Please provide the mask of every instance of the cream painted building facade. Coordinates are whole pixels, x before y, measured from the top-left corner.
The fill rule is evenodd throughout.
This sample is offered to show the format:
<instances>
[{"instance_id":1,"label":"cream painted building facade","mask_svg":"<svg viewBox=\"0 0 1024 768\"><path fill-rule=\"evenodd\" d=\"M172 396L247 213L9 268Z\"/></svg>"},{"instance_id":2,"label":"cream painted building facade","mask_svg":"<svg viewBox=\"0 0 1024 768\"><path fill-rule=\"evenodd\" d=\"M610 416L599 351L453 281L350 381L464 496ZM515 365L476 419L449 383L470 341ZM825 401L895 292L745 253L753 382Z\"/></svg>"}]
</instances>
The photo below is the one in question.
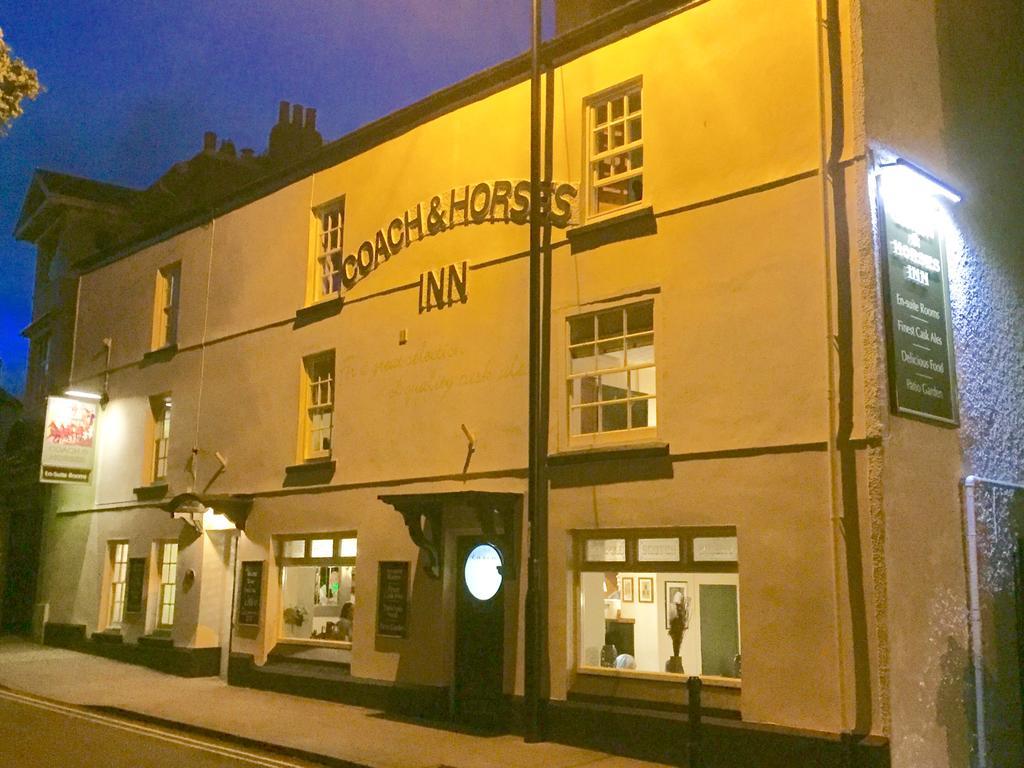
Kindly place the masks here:
<instances>
[{"instance_id":1,"label":"cream painted building facade","mask_svg":"<svg viewBox=\"0 0 1024 768\"><path fill-rule=\"evenodd\" d=\"M711 1L675 4L636 3L561 36L545 48L551 273L548 579L545 586L550 737L675 760L677 745L635 746L609 713L616 703L640 709L644 728L672 728L657 714L686 702L686 676L701 675L712 752L765 756L763 737L786 765L839 765L846 732L862 765L959 766L977 749L973 689L951 689L970 664L970 539L965 544L962 481L978 464L957 428L899 416L890 407L877 177L883 164L905 157L953 184L970 176L944 148L941 47L932 3ZM529 89L525 61L515 59L338 140L306 160L129 249L99 254L80 276L71 386L104 393L92 483L55 487L46 526L40 592L50 637L176 655L185 673L223 673L235 682L458 718L477 712L514 724L524 688L528 532L527 461ZM969 338L974 242L956 208L946 207L954 338ZM1019 696L1004 675L988 693L987 765L1019 765ZM960 417L970 429L982 421L970 396L975 371L960 367ZM1011 480L1022 458L1012 445L995 462ZM301 662L324 673L317 683L297 683L290 671ZM484 572L484 600L464 578L466 562Z\"/></svg>"}]
</instances>

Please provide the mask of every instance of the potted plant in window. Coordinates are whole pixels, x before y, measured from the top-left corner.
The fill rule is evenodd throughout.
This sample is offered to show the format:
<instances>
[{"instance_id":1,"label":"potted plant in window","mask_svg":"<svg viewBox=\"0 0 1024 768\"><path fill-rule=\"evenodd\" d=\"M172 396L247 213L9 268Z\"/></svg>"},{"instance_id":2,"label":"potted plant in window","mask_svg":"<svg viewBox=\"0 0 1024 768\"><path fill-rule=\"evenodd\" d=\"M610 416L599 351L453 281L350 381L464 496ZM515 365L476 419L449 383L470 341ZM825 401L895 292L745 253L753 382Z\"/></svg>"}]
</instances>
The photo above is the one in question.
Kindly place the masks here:
<instances>
[{"instance_id":1,"label":"potted plant in window","mask_svg":"<svg viewBox=\"0 0 1024 768\"><path fill-rule=\"evenodd\" d=\"M285 609L283 613L283 620L287 625L298 628L304 624L308 614L305 608L298 606L294 606Z\"/></svg>"}]
</instances>

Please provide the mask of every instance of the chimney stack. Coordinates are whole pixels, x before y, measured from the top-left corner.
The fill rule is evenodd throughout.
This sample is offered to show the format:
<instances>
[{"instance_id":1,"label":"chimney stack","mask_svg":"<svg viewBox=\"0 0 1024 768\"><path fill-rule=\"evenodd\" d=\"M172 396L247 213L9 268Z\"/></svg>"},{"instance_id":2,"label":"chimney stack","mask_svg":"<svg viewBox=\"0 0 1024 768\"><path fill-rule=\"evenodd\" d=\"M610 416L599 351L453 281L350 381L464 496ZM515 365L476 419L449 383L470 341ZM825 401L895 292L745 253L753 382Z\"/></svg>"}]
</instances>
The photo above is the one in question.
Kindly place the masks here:
<instances>
[{"instance_id":1,"label":"chimney stack","mask_svg":"<svg viewBox=\"0 0 1024 768\"><path fill-rule=\"evenodd\" d=\"M233 158L236 156L236 149L234 143L229 139L227 139L222 142L219 153Z\"/></svg>"},{"instance_id":2,"label":"chimney stack","mask_svg":"<svg viewBox=\"0 0 1024 768\"><path fill-rule=\"evenodd\" d=\"M253 148L243 148L241 151L241 157L246 160L250 160L254 158L255 154Z\"/></svg>"},{"instance_id":3,"label":"chimney stack","mask_svg":"<svg viewBox=\"0 0 1024 768\"><path fill-rule=\"evenodd\" d=\"M278 123L271 129L268 146L267 156L271 162L277 165L286 165L319 149L323 143L322 137L316 129L316 109L304 107L300 104L281 101L279 105L279 114Z\"/></svg>"},{"instance_id":4,"label":"chimney stack","mask_svg":"<svg viewBox=\"0 0 1024 768\"><path fill-rule=\"evenodd\" d=\"M208 154L212 153L216 150L217 140L217 136L215 132L209 131L205 131L203 139L203 152Z\"/></svg>"}]
</instances>

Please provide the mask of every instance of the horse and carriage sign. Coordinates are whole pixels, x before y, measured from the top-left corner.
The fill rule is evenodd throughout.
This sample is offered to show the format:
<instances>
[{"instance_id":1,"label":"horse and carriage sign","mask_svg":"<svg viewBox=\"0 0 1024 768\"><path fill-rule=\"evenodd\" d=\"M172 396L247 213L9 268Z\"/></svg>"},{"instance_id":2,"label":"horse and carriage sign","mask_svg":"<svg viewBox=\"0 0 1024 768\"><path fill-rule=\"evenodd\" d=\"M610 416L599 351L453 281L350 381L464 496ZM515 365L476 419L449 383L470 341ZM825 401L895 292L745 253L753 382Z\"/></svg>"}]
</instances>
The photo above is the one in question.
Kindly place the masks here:
<instances>
[{"instance_id":1,"label":"horse and carriage sign","mask_svg":"<svg viewBox=\"0 0 1024 768\"><path fill-rule=\"evenodd\" d=\"M89 482L93 466L98 404L68 398L48 397L42 448L40 482L84 484Z\"/></svg>"}]
</instances>

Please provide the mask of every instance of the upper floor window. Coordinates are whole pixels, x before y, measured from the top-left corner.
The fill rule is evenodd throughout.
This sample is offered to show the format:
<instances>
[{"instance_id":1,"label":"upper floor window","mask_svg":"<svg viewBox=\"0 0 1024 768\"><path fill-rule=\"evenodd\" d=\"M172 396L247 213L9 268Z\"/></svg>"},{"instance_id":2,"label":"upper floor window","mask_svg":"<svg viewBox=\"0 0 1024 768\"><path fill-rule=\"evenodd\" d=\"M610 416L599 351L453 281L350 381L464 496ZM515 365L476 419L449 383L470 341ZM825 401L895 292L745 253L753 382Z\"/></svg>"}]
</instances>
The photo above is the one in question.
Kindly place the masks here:
<instances>
[{"instance_id":1,"label":"upper floor window","mask_svg":"<svg viewBox=\"0 0 1024 768\"><path fill-rule=\"evenodd\" d=\"M331 456L331 444L333 424L334 398L334 352L331 351L305 357L303 361L304 385L304 400L302 433L303 437L303 459L325 458Z\"/></svg>"},{"instance_id":2,"label":"upper floor window","mask_svg":"<svg viewBox=\"0 0 1024 768\"><path fill-rule=\"evenodd\" d=\"M317 209L315 213L318 224L318 232L314 270L314 301L336 295L341 288L344 217L344 200L340 199Z\"/></svg>"},{"instance_id":3,"label":"upper floor window","mask_svg":"<svg viewBox=\"0 0 1024 768\"><path fill-rule=\"evenodd\" d=\"M643 157L641 84L636 82L590 99L587 104L587 146L589 181L589 214L594 215L602 214L641 200L643 196Z\"/></svg>"},{"instance_id":4,"label":"upper floor window","mask_svg":"<svg viewBox=\"0 0 1024 768\"><path fill-rule=\"evenodd\" d=\"M152 346L156 349L177 343L180 293L181 266L179 262L162 268L158 273Z\"/></svg>"},{"instance_id":5,"label":"upper floor window","mask_svg":"<svg viewBox=\"0 0 1024 768\"><path fill-rule=\"evenodd\" d=\"M30 343L30 358L29 365L30 391L34 392L41 397L45 396L49 389L49 368L50 346L50 334L45 334L32 339Z\"/></svg>"},{"instance_id":6,"label":"upper floor window","mask_svg":"<svg viewBox=\"0 0 1024 768\"><path fill-rule=\"evenodd\" d=\"M653 301L645 301L568 318L569 360L568 378L570 435L583 435L656 426L656 377L654 351Z\"/></svg>"},{"instance_id":7,"label":"upper floor window","mask_svg":"<svg viewBox=\"0 0 1024 768\"><path fill-rule=\"evenodd\" d=\"M155 482L165 480L167 476L169 441L171 422L172 400L168 394L150 398L153 431L152 444L152 461L150 471L150 479Z\"/></svg>"}]
</instances>

